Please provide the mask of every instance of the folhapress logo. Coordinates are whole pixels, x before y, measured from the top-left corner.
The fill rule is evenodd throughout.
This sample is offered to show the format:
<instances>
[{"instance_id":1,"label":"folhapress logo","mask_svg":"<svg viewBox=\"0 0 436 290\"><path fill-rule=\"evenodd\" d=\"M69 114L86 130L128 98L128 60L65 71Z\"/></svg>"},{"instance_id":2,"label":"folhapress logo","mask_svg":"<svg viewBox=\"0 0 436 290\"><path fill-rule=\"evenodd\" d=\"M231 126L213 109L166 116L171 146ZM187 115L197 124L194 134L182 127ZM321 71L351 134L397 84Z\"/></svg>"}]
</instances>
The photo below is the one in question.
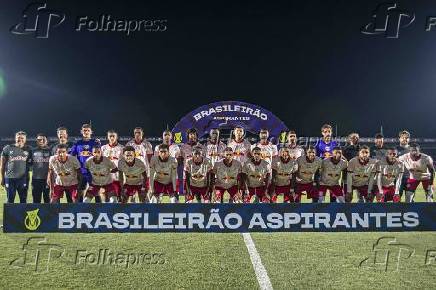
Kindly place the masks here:
<instances>
[{"instance_id":1,"label":"folhapress logo","mask_svg":"<svg viewBox=\"0 0 436 290\"><path fill-rule=\"evenodd\" d=\"M23 16L22 22L15 25L11 27L10 31L14 34L23 35L32 35L36 38L48 38L49 36L50 29L58 26L65 21L65 14L59 11L48 9L46 3L41 3L35 2L28 5L23 11Z\"/></svg>"},{"instance_id":2,"label":"folhapress logo","mask_svg":"<svg viewBox=\"0 0 436 290\"><path fill-rule=\"evenodd\" d=\"M373 13L372 17L373 17L372 21L364 26L361 30L362 34L377 35L383 35L387 38L398 38L400 29L410 26L414 22L415 18L415 14L403 9L399 9L396 3L383 3L379 4Z\"/></svg>"}]
</instances>

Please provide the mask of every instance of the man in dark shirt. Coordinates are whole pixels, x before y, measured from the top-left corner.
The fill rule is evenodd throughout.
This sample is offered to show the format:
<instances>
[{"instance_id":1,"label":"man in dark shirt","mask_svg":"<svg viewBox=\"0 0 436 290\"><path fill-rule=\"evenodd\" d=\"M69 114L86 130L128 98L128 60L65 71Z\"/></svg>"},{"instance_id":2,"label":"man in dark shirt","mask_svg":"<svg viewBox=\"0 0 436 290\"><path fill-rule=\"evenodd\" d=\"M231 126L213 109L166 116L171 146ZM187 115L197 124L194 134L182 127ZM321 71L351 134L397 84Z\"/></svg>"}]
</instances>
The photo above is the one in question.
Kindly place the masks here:
<instances>
[{"instance_id":1,"label":"man in dark shirt","mask_svg":"<svg viewBox=\"0 0 436 290\"><path fill-rule=\"evenodd\" d=\"M7 145L3 148L0 161L1 185L5 187L7 194L7 203L14 203L16 193L18 192L20 203L26 203L27 196L29 168L32 163L32 150L26 143L26 132L20 131L15 134L15 144Z\"/></svg>"},{"instance_id":2,"label":"man in dark shirt","mask_svg":"<svg viewBox=\"0 0 436 290\"><path fill-rule=\"evenodd\" d=\"M41 203L41 199L43 195L44 203L50 203L50 189L47 183L47 179L49 164L49 160L51 151L47 144L47 138L45 134L39 133L36 138L37 147L34 148L32 152L32 189L33 203Z\"/></svg>"},{"instance_id":3,"label":"man in dark shirt","mask_svg":"<svg viewBox=\"0 0 436 290\"><path fill-rule=\"evenodd\" d=\"M350 133L348 137L348 142L349 144L344 147L343 152L343 156L349 161L353 158L357 156L360 149L359 138L359 134L357 133Z\"/></svg>"},{"instance_id":4,"label":"man in dark shirt","mask_svg":"<svg viewBox=\"0 0 436 290\"><path fill-rule=\"evenodd\" d=\"M375 136L374 143L370 150L370 157L379 160L381 160L386 157L387 148L384 146L384 137L381 133L377 133Z\"/></svg>"}]
</instances>

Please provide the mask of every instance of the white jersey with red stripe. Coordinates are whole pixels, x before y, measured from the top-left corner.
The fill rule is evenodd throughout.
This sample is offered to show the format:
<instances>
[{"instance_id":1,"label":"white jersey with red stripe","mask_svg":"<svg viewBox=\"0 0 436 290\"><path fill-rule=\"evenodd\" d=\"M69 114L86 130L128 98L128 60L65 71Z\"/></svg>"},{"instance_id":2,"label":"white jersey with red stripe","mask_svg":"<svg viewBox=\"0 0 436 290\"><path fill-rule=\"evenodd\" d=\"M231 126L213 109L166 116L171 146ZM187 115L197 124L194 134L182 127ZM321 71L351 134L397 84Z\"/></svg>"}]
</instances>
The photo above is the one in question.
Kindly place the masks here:
<instances>
[{"instance_id":1,"label":"white jersey with red stripe","mask_svg":"<svg viewBox=\"0 0 436 290\"><path fill-rule=\"evenodd\" d=\"M338 160L340 161L336 163L333 162L333 158L332 157L328 157L328 158L322 160L321 171L320 185L333 186L340 185L340 181L341 177L345 179L345 176L342 176L342 172L347 169L348 163L346 160L342 159Z\"/></svg>"},{"instance_id":2,"label":"white jersey with red stripe","mask_svg":"<svg viewBox=\"0 0 436 290\"><path fill-rule=\"evenodd\" d=\"M213 169L212 164L210 160L206 158L203 158L202 162L198 164L196 163L195 163L193 159L188 160L185 165L184 170L190 174L190 184L195 187L205 187L208 185L207 182L208 181L207 177L209 172Z\"/></svg>"},{"instance_id":3,"label":"white jersey with red stripe","mask_svg":"<svg viewBox=\"0 0 436 290\"><path fill-rule=\"evenodd\" d=\"M209 140L206 144L206 157L212 162L212 166L213 165L217 162L221 161L223 158L223 154L226 147L226 146L223 142L219 141L218 143L213 143L210 141Z\"/></svg>"},{"instance_id":4,"label":"white jersey with red stripe","mask_svg":"<svg viewBox=\"0 0 436 290\"><path fill-rule=\"evenodd\" d=\"M282 147L287 148L288 148L291 158L295 160L304 155L305 155L305 149L298 145L294 145L286 144Z\"/></svg>"},{"instance_id":5,"label":"white jersey with red stripe","mask_svg":"<svg viewBox=\"0 0 436 290\"><path fill-rule=\"evenodd\" d=\"M278 157L273 158L272 165L272 170L275 170L276 173L274 182L276 186L287 186L291 184L291 182L292 174L296 172L298 169L297 161L290 158L286 161L282 160L281 156L276 156Z\"/></svg>"},{"instance_id":6,"label":"white jersey with red stripe","mask_svg":"<svg viewBox=\"0 0 436 290\"><path fill-rule=\"evenodd\" d=\"M242 141L238 142L233 139L229 142L228 146L232 148L233 149L234 159L242 163L243 164L248 160L251 150L251 144L248 140L244 139Z\"/></svg>"},{"instance_id":7,"label":"white jersey with red stripe","mask_svg":"<svg viewBox=\"0 0 436 290\"><path fill-rule=\"evenodd\" d=\"M170 144L169 147L169 152L170 156L177 159L178 158L181 156L181 152L180 147L176 144ZM159 145L157 145L156 147L155 145L154 156L158 156L159 149Z\"/></svg>"},{"instance_id":8,"label":"white jersey with red stripe","mask_svg":"<svg viewBox=\"0 0 436 290\"><path fill-rule=\"evenodd\" d=\"M398 161L398 160L393 163L389 162L386 157L384 157L378 162L376 166L377 170L376 170L379 175L380 173L381 181L381 185L382 187L386 187L395 186L396 181L399 176L404 173L404 166L402 162Z\"/></svg>"},{"instance_id":9,"label":"white jersey with red stripe","mask_svg":"<svg viewBox=\"0 0 436 290\"><path fill-rule=\"evenodd\" d=\"M238 179L242 169L242 166L240 162L236 160L232 160L232 162L229 167L224 163L224 159L215 163L213 167L213 171L216 177L215 186L223 188L228 189L238 184Z\"/></svg>"},{"instance_id":10,"label":"white jersey with red stripe","mask_svg":"<svg viewBox=\"0 0 436 290\"><path fill-rule=\"evenodd\" d=\"M147 154L148 155L153 155L152 144L145 139L144 138L142 142L138 143L133 139L126 144L126 146L132 146L135 150L135 157L139 159L143 162L146 167L147 171L147 175L149 175L149 162Z\"/></svg>"},{"instance_id":11,"label":"white jersey with red stripe","mask_svg":"<svg viewBox=\"0 0 436 290\"><path fill-rule=\"evenodd\" d=\"M261 149L261 153L262 159L266 161L271 165L272 161L272 159L278 155L278 151L277 146L269 142L265 144L259 142L251 146L251 150L253 150L253 148L258 147Z\"/></svg>"},{"instance_id":12,"label":"white jersey with red stripe","mask_svg":"<svg viewBox=\"0 0 436 290\"><path fill-rule=\"evenodd\" d=\"M296 179L297 183L304 184L313 183L315 178L315 175L318 170L321 170L322 160L322 159L316 156L314 160L312 162L308 161L306 155L302 156L300 156L297 160L298 169Z\"/></svg>"},{"instance_id":13,"label":"white jersey with red stripe","mask_svg":"<svg viewBox=\"0 0 436 290\"><path fill-rule=\"evenodd\" d=\"M349 161L347 169L348 173L352 175L352 185L358 187L362 186L369 185L370 180L370 176L375 174L377 169L376 165L378 161L375 159L370 158L367 163L361 163L359 157L354 157Z\"/></svg>"},{"instance_id":14,"label":"white jersey with red stripe","mask_svg":"<svg viewBox=\"0 0 436 290\"><path fill-rule=\"evenodd\" d=\"M261 159L259 163L254 163L254 161L253 160L249 160L243 165L242 172L247 175L247 180L248 186L253 188L262 186L266 186L265 182L268 174L272 175L271 174L271 168L270 164L266 161Z\"/></svg>"},{"instance_id":15,"label":"white jersey with red stripe","mask_svg":"<svg viewBox=\"0 0 436 290\"><path fill-rule=\"evenodd\" d=\"M104 145L101 147L102 155L109 158L114 164L118 167L119 160L122 158L123 154L123 150L124 146L118 143L117 144L113 146L109 144ZM119 180L119 174L117 173L112 173L112 178L115 182Z\"/></svg>"},{"instance_id":16,"label":"white jersey with red stripe","mask_svg":"<svg viewBox=\"0 0 436 290\"><path fill-rule=\"evenodd\" d=\"M416 160L413 159L410 153L408 153L399 157L399 159L404 165L410 173L410 179L421 180L426 180L430 179L431 175L429 170L428 167L432 167L433 165L433 161L431 157L425 154L421 153L418 159Z\"/></svg>"}]
</instances>

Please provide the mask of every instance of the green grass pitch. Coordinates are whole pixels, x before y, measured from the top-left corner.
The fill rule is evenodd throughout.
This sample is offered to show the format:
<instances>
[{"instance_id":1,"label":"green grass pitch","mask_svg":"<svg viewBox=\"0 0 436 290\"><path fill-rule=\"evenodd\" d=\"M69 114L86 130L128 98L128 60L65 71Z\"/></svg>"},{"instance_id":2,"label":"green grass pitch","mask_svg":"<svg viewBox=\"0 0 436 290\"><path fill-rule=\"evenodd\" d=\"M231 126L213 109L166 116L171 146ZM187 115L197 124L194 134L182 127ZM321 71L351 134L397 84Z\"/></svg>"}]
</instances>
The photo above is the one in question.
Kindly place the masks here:
<instances>
[{"instance_id":1,"label":"green grass pitch","mask_svg":"<svg viewBox=\"0 0 436 290\"><path fill-rule=\"evenodd\" d=\"M203 289L221 289L225 288L258 289L259 285L241 234L92 234L5 234L0 232L0 289L37 288L94 288ZM436 259L436 232L388 233L364 233L255 233L251 234L274 289L436 289ZM373 244L381 237L396 238L398 243L405 244L407 252L394 252L385 264L383 255L374 260ZM52 252L39 251L38 263L35 263L35 253L29 250L23 251L23 246L29 239L34 242L41 241L51 245ZM424 192L418 191L416 200L424 201ZM5 193L3 188L0 193L0 201L5 202ZM3 219L1 206L0 224Z\"/></svg>"}]
</instances>

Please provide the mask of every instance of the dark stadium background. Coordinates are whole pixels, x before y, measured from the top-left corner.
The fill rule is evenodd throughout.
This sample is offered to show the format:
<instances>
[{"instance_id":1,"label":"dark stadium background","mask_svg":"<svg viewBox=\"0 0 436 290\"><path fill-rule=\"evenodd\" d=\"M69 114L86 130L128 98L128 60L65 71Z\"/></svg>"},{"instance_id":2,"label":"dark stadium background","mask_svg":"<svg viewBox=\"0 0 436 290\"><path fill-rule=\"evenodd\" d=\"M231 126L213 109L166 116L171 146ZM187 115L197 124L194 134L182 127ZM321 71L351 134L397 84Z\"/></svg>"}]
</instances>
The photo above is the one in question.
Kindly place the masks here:
<instances>
[{"instance_id":1,"label":"dark stadium background","mask_svg":"<svg viewBox=\"0 0 436 290\"><path fill-rule=\"evenodd\" d=\"M21 128L32 135L41 131L53 136L58 125L66 125L73 135L77 135L81 124L91 120L97 135L103 135L107 129L114 128L122 135L130 135L132 127L143 126L147 136L159 136L168 124L170 128L185 114L201 105L220 100L240 100L260 105L271 111L302 136L317 136L321 125L327 121L338 126L338 136L357 130L362 136L373 136L383 126L385 135L395 137L399 129L409 129L414 137L434 137L434 124L436 78L436 31L425 32L426 16L436 16L436 5L431 1L396 1L400 7L414 13L416 17L414 24L401 30L399 39L388 39L382 36L363 35L360 28L371 21L372 12L381 1L119 1L46 1L49 8L64 12L67 18L62 25L51 30L48 40L11 34L9 28L22 20L22 11L31 1L6 0L1 2L0 17L0 69L6 87L0 99L0 136L8 137ZM128 36L121 32L74 32L76 17L84 15L97 18L101 14L109 14L118 19L167 19L167 32L138 32Z\"/></svg>"}]
</instances>

